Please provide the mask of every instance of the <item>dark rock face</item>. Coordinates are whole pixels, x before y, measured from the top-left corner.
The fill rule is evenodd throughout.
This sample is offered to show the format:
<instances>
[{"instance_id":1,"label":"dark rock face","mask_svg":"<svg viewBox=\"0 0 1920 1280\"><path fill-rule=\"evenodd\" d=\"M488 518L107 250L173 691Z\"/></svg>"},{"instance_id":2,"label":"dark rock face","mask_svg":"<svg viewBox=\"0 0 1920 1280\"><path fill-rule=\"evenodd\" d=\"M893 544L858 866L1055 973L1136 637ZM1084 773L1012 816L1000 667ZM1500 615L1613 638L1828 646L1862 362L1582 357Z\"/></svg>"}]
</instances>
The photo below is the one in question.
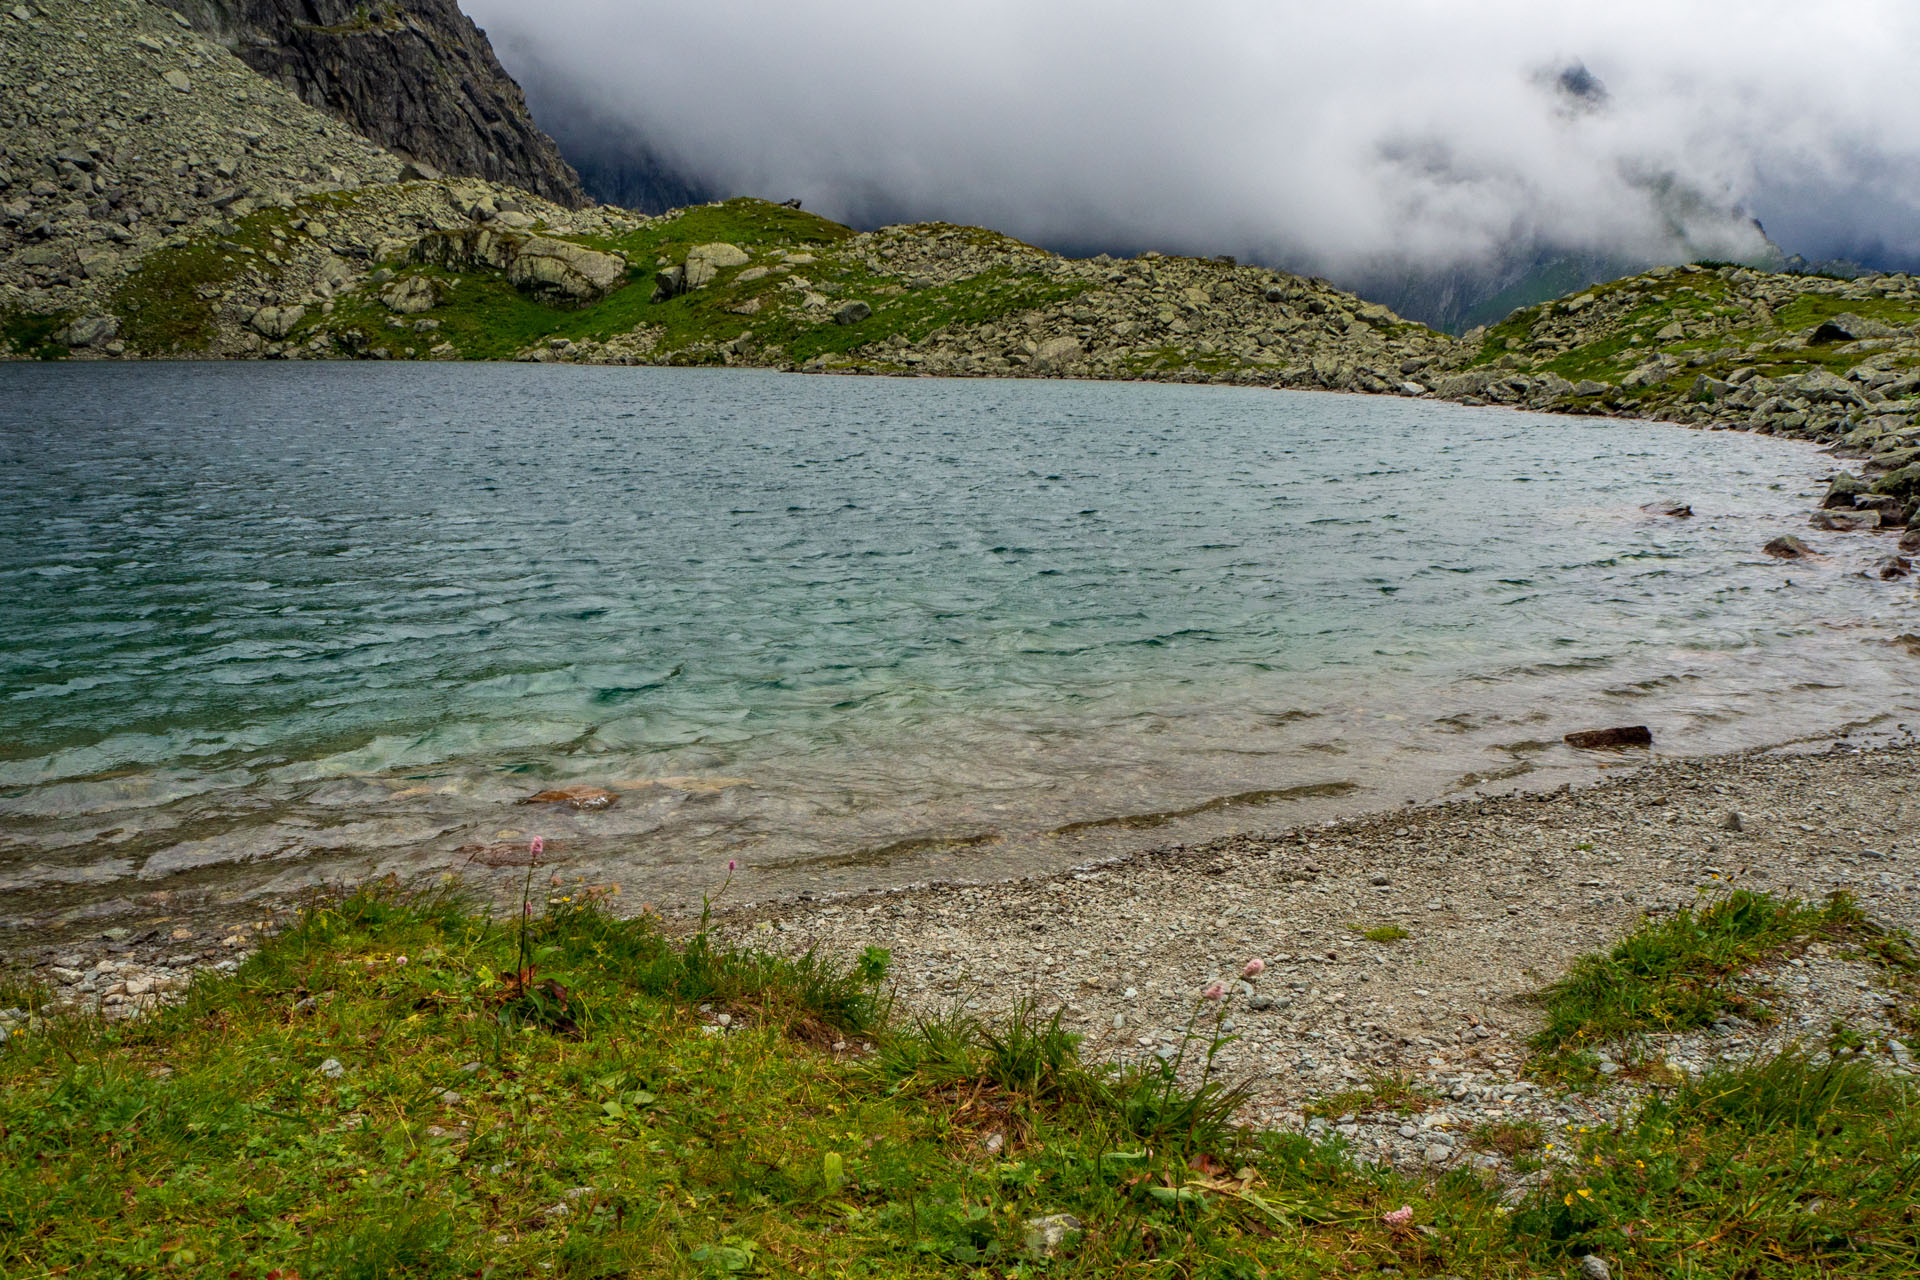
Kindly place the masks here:
<instances>
[{"instance_id":1,"label":"dark rock face","mask_svg":"<svg viewBox=\"0 0 1920 1280\"><path fill-rule=\"evenodd\" d=\"M501 67L485 35L449 0L163 0L200 30L222 40L247 64L386 148L451 175L472 176L518 186L572 208L588 203L577 176L553 141L533 123L520 87Z\"/></svg>"}]
</instances>

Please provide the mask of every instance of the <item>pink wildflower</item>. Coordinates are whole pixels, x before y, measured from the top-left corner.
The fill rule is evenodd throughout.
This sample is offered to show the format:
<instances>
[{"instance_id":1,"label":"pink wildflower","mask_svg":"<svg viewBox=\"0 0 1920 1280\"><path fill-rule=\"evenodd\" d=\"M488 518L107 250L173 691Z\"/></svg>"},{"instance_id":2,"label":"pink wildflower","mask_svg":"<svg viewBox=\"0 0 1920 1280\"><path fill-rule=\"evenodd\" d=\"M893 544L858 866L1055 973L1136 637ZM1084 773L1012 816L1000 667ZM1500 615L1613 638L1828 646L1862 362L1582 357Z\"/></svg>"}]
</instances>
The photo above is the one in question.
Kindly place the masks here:
<instances>
[{"instance_id":1,"label":"pink wildflower","mask_svg":"<svg viewBox=\"0 0 1920 1280\"><path fill-rule=\"evenodd\" d=\"M1257 957L1249 960L1243 970L1243 978L1251 979L1264 972L1266 966L1265 961Z\"/></svg>"},{"instance_id":2,"label":"pink wildflower","mask_svg":"<svg viewBox=\"0 0 1920 1280\"><path fill-rule=\"evenodd\" d=\"M532 857L536 859L542 855L544 851L544 839L538 835L532 838L530 845L530 853Z\"/></svg>"},{"instance_id":3,"label":"pink wildflower","mask_svg":"<svg viewBox=\"0 0 1920 1280\"><path fill-rule=\"evenodd\" d=\"M1203 997L1210 1001L1219 1001L1225 996L1227 988L1223 981L1215 981L1204 990Z\"/></svg>"},{"instance_id":4,"label":"pink wildflower","mask_svg":"<svg viewBox=\"0 0 1920 1280\"><path fill-rule=\"evenodd\" d=\"M1389 1226L1397 1230L1405 1227L1410 1224L1414 1215L1414 1210L1410 1206L1404 1205L1398 1209L1385 1213L1382 1220Z\"/></svg>"},{"instance_id":5,"label":"pink wildflower","mask_svg":"<svg viewBox=\"0 0 1920 1280\"><path fill-rule=\"evenodd\" d=\"M731 873L737 870L737 861L730 859L728 862L727 870Z\"/></svg>"}]
</instances>

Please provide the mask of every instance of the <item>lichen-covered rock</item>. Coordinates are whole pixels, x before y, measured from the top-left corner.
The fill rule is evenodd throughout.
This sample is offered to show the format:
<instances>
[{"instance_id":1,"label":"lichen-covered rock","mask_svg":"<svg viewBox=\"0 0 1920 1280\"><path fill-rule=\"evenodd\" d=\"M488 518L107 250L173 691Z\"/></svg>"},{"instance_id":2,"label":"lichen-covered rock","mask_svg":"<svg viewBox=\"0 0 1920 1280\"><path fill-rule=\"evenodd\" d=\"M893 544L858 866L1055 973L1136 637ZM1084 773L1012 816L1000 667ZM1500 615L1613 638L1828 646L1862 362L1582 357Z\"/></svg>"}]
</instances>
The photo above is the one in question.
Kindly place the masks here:
<instances>
[{"instance_id":1,"label":"lichen-covered rock","mask_svg":"<svg viewBox=\"0 0 1920 1280\"><path fill-rule=\"evenodd\" d=\"M401 280L395 281L382 288L380 295L383 305L396 314L405 315L419 314L432 309L439 301L438 292L433 282L423 276L410 276Z\"/></svg>"},{"instance_id":2,"label":"lichen-covered rock","mask_svg":"<svg viewBox=\"0 0 1920 1280\"><path fill-rule=\"evenodd\" d=\"M627 263L624 258L553 238L536 236L526 239L507 269L509 278L514 284L532 292L555 294L577 301L588 301L603 297L627 282Z\"/></svg>"},{"instance_id":3,"label":"lichen-covered rock","mask_svg":"<svg viewBox=\"0 0 1920 1280\"><path fill-rule=\"evenodd\" d=\"M306 315L305 307L295 306L268 306L257 309L249 319L249 327L262 336L271 339L277 340L285 338Z\"/></svg>"},{"instance_id":4,"label":"lichen-covered rock","mask_svg":"<svg viewBox=\"0 0 1920 1280\"><path fill-rule=\"evenodd\" d=\"M555 238L475 225L457 230L431 233L418 241L411 252L415 260L445 267L484 266L504 272L511 283L529 292L571 302L587 302L602 298L627 282L627 261L622 257Z\"/></svg>"},{"instance_id":5,"label":"lichen-covered rock","mask_svg":"<svg viewBox=\"0 0 1920 1280\"><path fill-rule=\"evenodd\" d=\"M684 265L682 280L687 291L704 288L715 280L721 270L747 264L750 256L737 246L727 243L708 243L694 246L688 253Z\"/></svg>"}]
</instances>

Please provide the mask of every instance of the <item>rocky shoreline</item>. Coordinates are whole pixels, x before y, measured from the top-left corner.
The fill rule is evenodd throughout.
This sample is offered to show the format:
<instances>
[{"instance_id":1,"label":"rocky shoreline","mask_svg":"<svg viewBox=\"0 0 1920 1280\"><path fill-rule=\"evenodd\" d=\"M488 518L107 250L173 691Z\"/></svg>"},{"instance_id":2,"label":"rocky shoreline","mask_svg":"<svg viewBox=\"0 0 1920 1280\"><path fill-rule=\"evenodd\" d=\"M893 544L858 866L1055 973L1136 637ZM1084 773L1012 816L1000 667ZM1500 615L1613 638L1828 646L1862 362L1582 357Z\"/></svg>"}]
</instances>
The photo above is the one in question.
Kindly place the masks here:
<instances>
[{"instance_id":1,"label":"rocky shoreline","mask_svg":"<svg viewBox=\"0 0 1920 1280\"><path fill-rule=\"evenodd\" d=\"M1435 804L1300 830L1246 834L1199 846L1171 846L1115 864L1002 885L933 887L736 912L725 923L732 939L794 953L889 949L903 1013L930 1015L957 1009L988 1016L1030 999L1109 1058L1175 1054L1204 987L1219 979L1235 985L1221 1074L1258 1082L1246 1116L1256 1124L1342 1133L1365 1157L1404 1166L1505 1168L1509 1158L1471 1143L1483 1126L1535 1123L1564 1150L1566 1130L1618 1115L1647 1091L1643 1081L1581 1094L1543 1088L1524 1077L1525 1041L1539 1025L1532 997L1578 956L1606 948L1636 922L1738 887L1815 900L1845 890L1883 927L1920 928L1920 743L1874 748L1776 749L1714 759L1661 761L1592 788ZM1840 949L1817 945L1745 980L1773 987L1782 1017L1770 1027L1734 1020L1648 1048L1683 1072L1800 1043L1816 1050L1843 1024L1888 1071L1913 1074L1914 987ZM1383 1077L1398 1078L1427 1101L1405 1116L1391 1109L1309 1117L1303 1107ZM1250 956L1268 966L1253 984L1235 982Z\"/></svg>"},{"instance_id":2,"label":"rocky shoreline","mask_svg":"<svg viewBox=\"0 0 1920 1280\"><path fill-rule=\"evenodd\" d=\"M1539 1021L1532 997L1577 956L1605 948L1636 922L1738 887L1815 900L1845 890L1878 925L1920 931L1920 742L1783 748L1703 760L1663 760L1588 788L1412 807L1304 829L1247 833L1199 846L1175 845L1073 872L989 885L942 885L723 910L717 927L730 941L794 954L887 948L903 1017L960 1010L991 1018L1029 999L1110 1059L1176 1054L1204 987L1218 979L1231 983L1220 1074L1255 1081L1248 1122L1344 1136L1364 1158L1410 1168L1474 1165L1524 1187L1527 1179L1486 1135L1504 1126L1535 1126L1550 1144L1629 1109L1650 1087L1638 1077L1589 1093L1543 1087L1524 1076L1525 1042ZM1686 1073L1795 1044L1820 1049L1844 1026L1850 1048L1898 1074L1914 1073L1915 984L1840 948L1816 944L1742 980L1769 991L1782 1017L1765 1026L1732 1019L1643 1049ZM125 1018L176 996L198 970L232 971L286 916L239 920L175 919L109 930L91 943L17 949L11 962L63 1010ZM1324 1113L1313 1102L1395 1078L1413 1105ZM21 1032L27 1012L0 1009L0 1033ZM1246 959L1258 956L1268 967L1250 984L1236 980Z\"/></svg>"}]
</instances>

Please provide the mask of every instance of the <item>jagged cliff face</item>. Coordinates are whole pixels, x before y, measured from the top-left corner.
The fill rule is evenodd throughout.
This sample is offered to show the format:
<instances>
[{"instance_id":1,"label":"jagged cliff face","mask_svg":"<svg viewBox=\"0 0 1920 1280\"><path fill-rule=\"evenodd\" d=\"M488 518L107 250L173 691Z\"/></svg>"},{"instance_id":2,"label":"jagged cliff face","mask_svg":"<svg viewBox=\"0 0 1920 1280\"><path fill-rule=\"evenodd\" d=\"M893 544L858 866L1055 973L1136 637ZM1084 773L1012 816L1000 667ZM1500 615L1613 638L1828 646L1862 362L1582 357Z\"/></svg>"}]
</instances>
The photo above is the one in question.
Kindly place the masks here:
<instances>
[{"instance_id":1,"label":"jagged cliff face","mask_svg":"<svg viewBox=\"0 0 1920 1280\"><path fill-rule=\"evenodd\" d=\"M449 173L514 185L573 208L588 203L578 178L553 141L534 124L519 86L500 65L484 33L449 0L163 0L200 30L219 39L247 64L386 148Z\"/></svg>"}]
</instances>

